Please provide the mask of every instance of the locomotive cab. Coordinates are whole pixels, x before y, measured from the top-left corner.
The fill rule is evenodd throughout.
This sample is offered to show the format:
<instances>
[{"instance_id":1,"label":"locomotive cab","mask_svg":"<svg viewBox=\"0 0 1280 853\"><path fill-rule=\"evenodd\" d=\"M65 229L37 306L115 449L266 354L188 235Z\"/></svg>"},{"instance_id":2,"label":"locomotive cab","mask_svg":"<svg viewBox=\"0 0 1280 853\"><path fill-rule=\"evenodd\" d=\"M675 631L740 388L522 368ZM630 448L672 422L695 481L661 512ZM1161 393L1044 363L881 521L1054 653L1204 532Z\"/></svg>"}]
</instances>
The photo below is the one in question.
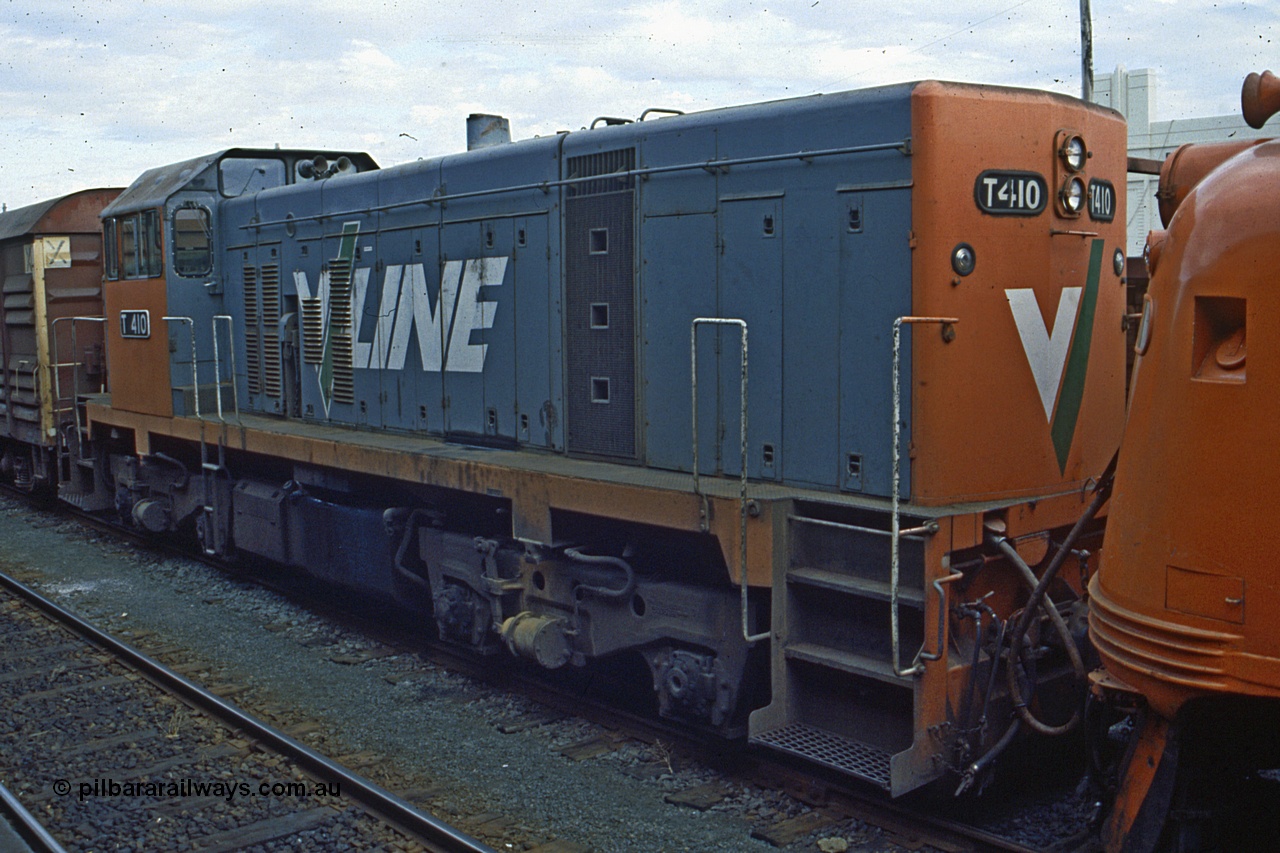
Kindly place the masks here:
<instances>
[{"instance_id":1,"label":"locomotive cab","mask_svg":"<svg viewBox=\"0 0 1280 853\"><path fill-rule=\"evenodd\" d=\"M217 231L217 214L224 201L303 181L318 181L378 168L367 154L273 149L231 149L146 172L101 213L105 255L104 288L109 360L117 367L111 387L111 405L122 410L166 417L215 412L232 408L233 382L213 356L216 337L226 353L235 345L229 325L213 318L227 315L219 282L222 273L213 234L220 233L225 241L241 236Z\"/></svg>"},{"instance_id":2,"label":"locomotive cab","mask_svg":"<svg viewBox=\"0 0 1280 853\"><path fill-rule=\"evenodd\" d=\"M240 408L234 377L237 347L243 364L244 350L224 301L218 250L241 235L220 230L216 222L224 202L245 195L377 169L376 163L365 153L269 149L232 149L147 171L100 212L103 246L103 304L108 366L113 375L109 396L101 399L118 411L165 418L188 417L224 422ZM125 462L82 458L81 469L59 489L63 498L88 510L115 507L139 526L155 532L167 531L210 497L191 487L185 467L159 449L153 454L144 435L142 454Z\"/></svg>"}]
</instances>

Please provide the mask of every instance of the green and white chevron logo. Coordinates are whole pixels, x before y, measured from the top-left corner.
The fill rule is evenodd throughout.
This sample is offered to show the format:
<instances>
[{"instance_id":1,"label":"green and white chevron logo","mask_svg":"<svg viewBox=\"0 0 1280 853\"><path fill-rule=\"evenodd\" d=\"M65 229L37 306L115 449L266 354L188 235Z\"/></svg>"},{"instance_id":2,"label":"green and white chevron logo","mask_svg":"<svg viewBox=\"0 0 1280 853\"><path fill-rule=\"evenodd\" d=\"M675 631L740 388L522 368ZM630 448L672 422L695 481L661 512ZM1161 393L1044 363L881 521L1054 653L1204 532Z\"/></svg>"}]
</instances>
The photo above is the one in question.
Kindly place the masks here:
<instances>
[{"instance_id":1,"label":"green and white chevron logo","mask_svg":"<svg viewBox=\"0 0 1280 853\"><path fill-rule=\"evenodd\" d=\"M1096 309L1104 241L1095 238L1092 243L1085 288L1067 287L1062 290L1052 332L1045 327L1033 289L1009 289L1005 291L1043 406L1060 470L1064 473L1082 402Z\"/></svg>"},{"instance_id":2,"label":"green and white chevron logo","mask_svg":"<svg viewBox=\"0 0 1280 853\"><path fill-rule=\"evenodd\" d=\"M345 300L347 307L342 323L335 322L335 312L331 309L328 313L325 329L323 355L319 370L319 382L327 412L332 399L334 364L334 340L337 335L350 333L350 282L359 227L359 222L344 223L337 255L329 264L329 278L327 290L331 293L336 289L342 291L340 298Z\"/></svg>"}]
</instances>

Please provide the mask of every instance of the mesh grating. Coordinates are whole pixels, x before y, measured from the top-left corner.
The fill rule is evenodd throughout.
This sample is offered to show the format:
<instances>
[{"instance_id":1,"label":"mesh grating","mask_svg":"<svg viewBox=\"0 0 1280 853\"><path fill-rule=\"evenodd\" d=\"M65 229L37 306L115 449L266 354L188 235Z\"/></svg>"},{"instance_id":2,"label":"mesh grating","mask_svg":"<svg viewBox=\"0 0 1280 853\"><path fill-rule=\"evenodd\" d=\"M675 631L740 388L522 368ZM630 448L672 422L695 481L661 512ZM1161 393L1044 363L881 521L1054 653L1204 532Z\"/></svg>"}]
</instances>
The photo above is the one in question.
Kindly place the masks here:
<instances>
[{"instance_id":1,"label":"mesh grating","mask_svg":"<svg viewBox=\"0 0 1280 853\"><path fill-rule=\"evenodd\" d=\"M751 738L751 742L772 748L871 782L887 790L891 788L890 753L805 724L797 723Z\"/></svg>"}]
</instances>

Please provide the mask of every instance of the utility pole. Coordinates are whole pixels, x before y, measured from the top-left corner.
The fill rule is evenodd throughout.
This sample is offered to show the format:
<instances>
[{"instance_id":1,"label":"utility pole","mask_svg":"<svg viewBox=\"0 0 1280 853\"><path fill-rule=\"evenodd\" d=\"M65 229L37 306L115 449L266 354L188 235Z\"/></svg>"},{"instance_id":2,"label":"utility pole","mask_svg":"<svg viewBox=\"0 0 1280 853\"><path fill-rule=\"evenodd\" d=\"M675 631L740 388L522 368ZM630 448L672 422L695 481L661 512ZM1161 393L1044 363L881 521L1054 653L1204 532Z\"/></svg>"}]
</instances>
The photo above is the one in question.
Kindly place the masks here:
<instances>
[{"instance_id":1,"label":"utility pole","mask_svg":"<svg viewBox=\"0 0 1280 853\"><path fill-rule=\"evenodd\" d=\"M1080 0L1081 54L1082 76L1082 100L1091 101L1093 92L1092 46L1092 31L1090 5L1090 0Z\"/></svg>"}]
</instances>

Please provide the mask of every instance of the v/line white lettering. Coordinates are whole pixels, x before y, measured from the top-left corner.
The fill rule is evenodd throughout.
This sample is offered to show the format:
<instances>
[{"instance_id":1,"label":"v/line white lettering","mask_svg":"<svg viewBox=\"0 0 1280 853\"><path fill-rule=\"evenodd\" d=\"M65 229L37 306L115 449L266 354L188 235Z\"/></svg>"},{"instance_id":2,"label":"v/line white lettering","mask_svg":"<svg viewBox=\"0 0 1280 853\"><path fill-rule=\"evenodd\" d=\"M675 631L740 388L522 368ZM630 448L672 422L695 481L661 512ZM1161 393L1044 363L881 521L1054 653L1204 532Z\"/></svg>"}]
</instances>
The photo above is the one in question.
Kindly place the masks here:
<instances>
[{"instance_id":1,"label":"v/line white lettering","mask_svg":"<svg viewBox=\"0 0 1280 853\"><path fill-rule=\"evenodd\" d=\"M432 310L424 265L387 265L375 314L366 313L364 306L369 286L370 270L363 267L352 272L353 358L353 368L403 370L411 341L417 339L423 371L482 373L488 344L471 342L473 331L487 330L493 326L498 303L480 300L481 288L502 286L509 258L502 257L450 260L443 265L439 295ZM322 273L315 292L323 307L322 328L328 330L330 279L328 271ZM311 289L305 272L296 271L293 278L300 298L310 297ZM365 322L375 322L371 342L360 342Z\"/></svg>"}]
</instances>

